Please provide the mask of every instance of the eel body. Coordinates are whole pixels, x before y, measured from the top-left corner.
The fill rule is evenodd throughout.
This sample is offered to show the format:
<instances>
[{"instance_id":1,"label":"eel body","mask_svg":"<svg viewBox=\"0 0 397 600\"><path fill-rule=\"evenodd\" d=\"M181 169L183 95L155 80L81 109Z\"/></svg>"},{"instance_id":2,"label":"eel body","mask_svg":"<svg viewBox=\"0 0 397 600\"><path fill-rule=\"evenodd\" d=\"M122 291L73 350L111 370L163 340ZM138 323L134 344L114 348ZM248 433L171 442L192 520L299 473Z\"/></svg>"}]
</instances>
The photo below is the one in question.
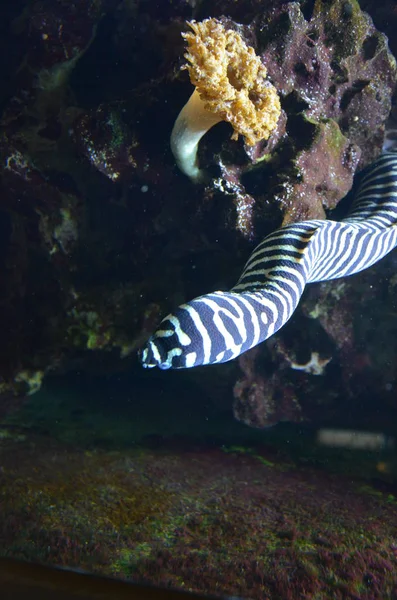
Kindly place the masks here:
<instances>
[{"instance_id":1,"label":"eel body","mask_svg":"<svg viewBox=\"0 0 397 600\"><path fill-rule=\"evenodd\" d=\"M319 282L349 276L368 268L390 252L397 244L397 152L385 152L369 167L363 176L350 212L343 221L321 220L308 220L283 227L269 235L256 247L245 266L239 281L229 292L218 291L201 296L179 307L164 319L138 355L143 367L184 368L225 362L235 358L270 337L286 323L295 310L307 283Z\"/></svg>"}]
</instances>

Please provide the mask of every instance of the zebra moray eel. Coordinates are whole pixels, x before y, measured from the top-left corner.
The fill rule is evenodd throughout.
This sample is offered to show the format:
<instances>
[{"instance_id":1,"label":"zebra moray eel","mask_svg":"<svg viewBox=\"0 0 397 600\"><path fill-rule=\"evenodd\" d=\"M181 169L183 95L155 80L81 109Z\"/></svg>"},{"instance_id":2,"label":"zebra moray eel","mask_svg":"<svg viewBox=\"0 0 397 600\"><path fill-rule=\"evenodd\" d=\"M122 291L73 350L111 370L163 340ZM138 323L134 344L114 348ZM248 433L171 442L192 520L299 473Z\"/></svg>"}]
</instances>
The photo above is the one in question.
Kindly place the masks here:
<instances>
[{"instance_id":1,"label":"zebra moray eel","mask_svg":"<svg viewBox=\"0 0 397 600\"><path fill-rule=\"evenodd\" d=\"M252 253L237 284L228 292L219 291L201 296L179 307L164 319L138 355L143 367L182 368L225 362L235 358L270 337L286 323L295 310L307 283L318 282L349 276L369 267L381 259L397 245L397 153L385 152L365 172L348 216L343 221L321 220L309 220L282 227L266 237Z\"/></svg>"}]
</instances>

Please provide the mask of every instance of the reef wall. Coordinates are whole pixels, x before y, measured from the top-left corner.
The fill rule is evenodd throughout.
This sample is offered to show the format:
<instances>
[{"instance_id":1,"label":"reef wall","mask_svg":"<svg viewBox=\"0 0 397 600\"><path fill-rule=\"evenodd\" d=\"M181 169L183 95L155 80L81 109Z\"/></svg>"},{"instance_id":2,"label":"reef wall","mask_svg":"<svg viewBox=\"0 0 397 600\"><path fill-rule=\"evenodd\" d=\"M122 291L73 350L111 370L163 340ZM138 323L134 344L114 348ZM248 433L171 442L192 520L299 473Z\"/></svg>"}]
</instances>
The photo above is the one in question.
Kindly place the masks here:
<instances>
[{"instance_id":1,"label":"reef wall","mask_svg":"<svg viewBox=\"0 0 397 600\"><path fill-rule=\"evenodd\" d=\"M0 137L0 270L1 292L0 331L0 402L6 408L39 388L46 374L72 368L107 370L137 369L136 350L170 308L203 292L232 285L255 243L280 224L308 218L324 218L351 189L354 174L380 154L396 81L396 65L384 33L391 35L396 16L392 5L380 9L367 0L362 6L372 14L381 33L355 0L289 2L253 0L209 2L180 0L172 3L112 0L46 0L32 4L20 0L11 6L2 6L2 73ZM395 411L396 323L392 302L395 295L395 257L391 256L378 266L350 280L311 287L289 327L227 369L217 368L217 377L225 376L237 418L260 428L283 419L297 420L338 411L347 398L377 395L378 401ZM207 186L195 186L177 170L169 146L169 135L177 115L193 89L183 66L184 43L181 34L188 20L213 16L237 30L261 57L281 97L282 115L269 141L250 147L230 139L231 129L223 123L206 135L200 146L200 160L212 176ZM215 396L214 371L202 371L201 386ZM383 341L370 326L375 321Z\"/></svg>"}]
</instances>

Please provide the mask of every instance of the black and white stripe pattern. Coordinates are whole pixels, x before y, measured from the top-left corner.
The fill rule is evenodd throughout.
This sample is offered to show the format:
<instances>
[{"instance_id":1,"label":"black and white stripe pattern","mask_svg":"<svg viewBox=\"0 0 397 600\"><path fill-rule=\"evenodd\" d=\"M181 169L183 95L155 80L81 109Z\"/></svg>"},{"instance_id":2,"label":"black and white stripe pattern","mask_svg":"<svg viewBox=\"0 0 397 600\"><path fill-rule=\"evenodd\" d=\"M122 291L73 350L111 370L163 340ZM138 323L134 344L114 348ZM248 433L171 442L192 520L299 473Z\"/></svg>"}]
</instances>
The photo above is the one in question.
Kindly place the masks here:
<instances>
[{"instance_id":1,"label":"black and white stripe pattern","mask_svg":"<svg viewBox=\"0 0 397 600\"><path fill-rule=\"evenodd\" d=\"M328 220L312 220L286 226L267 236L252 253L237 284L228 292L216 292L202 296L178 307L173 314L167 316L139 354L144 367L183 368L229 361L270 337L287 322L295 310L307 283L323 281L351 275L371 266L383 257L397 245L397 153L385 153L369 168L363 177L351 211L347 218L340 222Z\"/></svg>"}]
</instances>

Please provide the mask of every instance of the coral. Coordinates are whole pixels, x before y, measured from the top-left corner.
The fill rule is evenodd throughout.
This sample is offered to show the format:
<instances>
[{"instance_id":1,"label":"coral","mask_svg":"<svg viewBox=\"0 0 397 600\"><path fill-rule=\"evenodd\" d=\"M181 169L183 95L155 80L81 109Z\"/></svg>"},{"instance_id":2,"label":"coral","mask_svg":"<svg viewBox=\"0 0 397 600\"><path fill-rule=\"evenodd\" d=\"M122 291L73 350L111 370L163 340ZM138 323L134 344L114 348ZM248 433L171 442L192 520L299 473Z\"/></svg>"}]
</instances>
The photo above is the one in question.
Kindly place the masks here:
<instances>
[{"instance_id":1,"label":"coral","mask_svg":"<svg viewBox=\"0 0 397 600\"><path fill-rule=\"evenodd\" d=\"M325 368L332 359L333 358L321 358L318 352L312 352L310 358L308 362L302 364L292 361L290 363L291 368L296 370L303 371L315 375L322 375Z\"/></svg>"},{"instance_id":2,"label":"coral","mask_svg":"<svg viewBox=\"0 0 397 600\"><path fill-rule=\"evenodd\" d=\"M243 374L236 383L233 392L234 397L233 410L236 419L251 427L262 428L269 427L283 420L298 422L302 420L302 410L296 392L292 386L286 383L281 373L275 372L272 376L262 373L259 366L262 352L260 348L255 348L239 357L239 365Z\"/></svg>"},{"instance_id":3,"label":"coral","mask_svg":"<svg viewBox=\"0 0 397 600\"><path fill-rule=\"evenodd\" d=\"M335 121L331 119L318 122L310 118L300 116L295 118L293 127L302 132L310 130L311 143L309 148L298 149L295 156L290 165L293 175L285 173L278 176L278 186L273 200L282 207L283 215L283 225L293 222L314 218L325 218L325 211L335 208L341 198L347 194L353 183L353 174L357 167L361 153L358 147L351 143L341 132Z\"/></svg>"},{"instance_id":4,"label":"coral","mask_svg":"<svg viewBox=\"0 0 397 600\"><path fill-rule=\"evenodd\" d=\"M112 181L116 181L123 177L127 179L131 177L131 170L137 166L136 162L133 156L133 150L137 143L133 138L133 134L122 120L120 111L116 107L102 106L89 113L85 113L76 118L71 129L71 134L79 151L86 157L92 165Z\"/></svg>"},{"instance_id":5,"label":"coral","mask_svg":"<svg viewBox=\"0 0 397 600\"><path fill-rule=\"evenodd\" d=\"M394 106L391 113L389 118L386 124L386 132L385 136L384 149L387 151L397 151L397 106Z\"/></svg>"},{"instance_id":6,"label":"coral","mask_svg":"<svg viewBox=\"0 0 397 600\"><path fill-rule=\"evenodd\" d=\"M281 112L279 99L275 88L266 80L267 70L251 47L247 46L238 32L225 28L223 24L215 19L207 19L200 23L193 21L189 23L193 32L182 34L188 43L188 50L185 56L188 62L186 67L195 90L178 117L171 135L171 147L179 168L194 181L200 181L203 177L197 164L197 146L200 139L208 129L221 120L226 120L232 124L234 131L231 139L238 139L239 134L243 135L248 145L253 145L262 139L267 140L276 126Z\"/></svg>"},{"instance_id":7,"label":"coral","mask_svg":"<svg viewBox=\"0 0 397 600\"><path fill-rule=\"evenodd\" d=\"M222 24L215 19L207 19L200 23L192 21L189 25L193 31L182 35L189 45L185 56L188 62L187 66L192 84L196 87L206 110L231 123L234 130L231 139L238 139L239 134L244 137L248 145L253 145L262 139L267 140L277 124L280 114L280 102L275 88L266 79L267 71L252 47L248 47L238 33L230 29L226 30Z\"/></svg>"},{"instance_id":8,"label":"coral","mask_svg":"<svg viewBox=\"0 0 397 600\"><path fill-rule=\"evenodd\" d=\"M390 49L394 56L397 56L397 40L394 34L397 26L397 12L394 0L385 0L384 2L380 3L375 0L361 0L360 5L363 9L369 13L373 19L376 27L387 35Z\"/></svg>"},{"instance_id":9,"label":"coral","mask_svg":"<svg viewBox=\"0 0 397 600\"><path fill-rule=\"evenodd\" d=\"M268 206L278 209L284 224L306 218L323 218L325 210L333 208L351 187L355 171L371 162L379 153L383 144L384 124L391 109L391 99L396 79L396 63L388 48L386 36L376 31L369 16L362 12L356 0L351 3L352 13L344 15L344 1L334 1L330 12L328 3L317 0L310 18L305 17L309 11L303 11L297 3L286 3L264 12L257 27L243 27L247 37L257 36L256 50L266 68L270 79L280 95L282 108L286 115L286 127L272 133L270 149L265 142L247 150L247 155L256 166L242 165L240 156L233 160L228 149L214 158L224 173L238 164L244 191L252 195L255 190L255 221L259 231L267 231Z\"/></svg>"},{"instance_id":10,"label":"coral","mask_svg":"<svg viewBox=\"0 0 397 600\"><path fill-rule=\"evenodd\" d=\"M40 371L32 372L24 370L18 373L17 374L14 379L17 384L25 384L27 387L26 395L30 395L36 393L41 387L44 375L44 371Z\"/></svg>"}]
</instances>

